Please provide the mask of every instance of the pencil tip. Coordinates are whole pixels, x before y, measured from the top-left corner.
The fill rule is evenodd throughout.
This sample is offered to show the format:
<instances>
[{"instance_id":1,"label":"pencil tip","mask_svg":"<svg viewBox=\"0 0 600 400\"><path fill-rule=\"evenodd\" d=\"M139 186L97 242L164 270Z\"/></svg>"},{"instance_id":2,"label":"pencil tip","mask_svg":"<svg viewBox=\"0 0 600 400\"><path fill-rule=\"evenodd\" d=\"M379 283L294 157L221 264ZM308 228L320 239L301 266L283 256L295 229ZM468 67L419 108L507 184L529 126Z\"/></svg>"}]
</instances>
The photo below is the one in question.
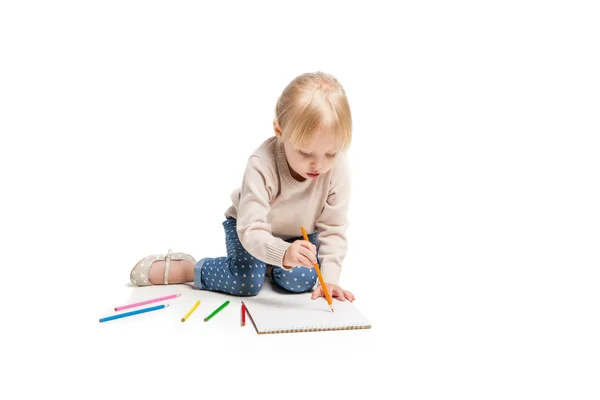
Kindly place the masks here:
<instances>
[{"instance_id":1,"label":"pencil tip","mask_svg":"<svg viewBox=\"0 0 600 400\"><path fill-rule=\"evenodd\" d=\"M185 318L183 318L182 317L181 322L185 322Z\"/></svg>"}]
</instances>

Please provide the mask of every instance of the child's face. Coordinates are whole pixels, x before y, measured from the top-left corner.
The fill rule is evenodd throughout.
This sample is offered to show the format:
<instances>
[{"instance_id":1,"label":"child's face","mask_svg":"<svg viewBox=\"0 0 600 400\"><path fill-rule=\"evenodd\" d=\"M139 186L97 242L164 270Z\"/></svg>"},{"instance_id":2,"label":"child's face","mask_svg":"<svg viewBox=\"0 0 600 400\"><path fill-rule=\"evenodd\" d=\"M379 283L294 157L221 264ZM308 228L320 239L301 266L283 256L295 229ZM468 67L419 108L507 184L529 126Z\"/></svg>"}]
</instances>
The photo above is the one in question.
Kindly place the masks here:
<instances>
[{"instance_id":1,"label":"child's face","mask_svg":"<svg viewBox=\"0 0 600 400\"><path fill-rule=\"evenodd\" d=\"M313 136L310 141L303 145L298 147L286 140L283 141L287 160L295 179L302 181L306 179L316 179L321 174L327 173L335 164L340 152L340 146L331 130L325 129L319 129Z\"/></svg>"}]
</instances>

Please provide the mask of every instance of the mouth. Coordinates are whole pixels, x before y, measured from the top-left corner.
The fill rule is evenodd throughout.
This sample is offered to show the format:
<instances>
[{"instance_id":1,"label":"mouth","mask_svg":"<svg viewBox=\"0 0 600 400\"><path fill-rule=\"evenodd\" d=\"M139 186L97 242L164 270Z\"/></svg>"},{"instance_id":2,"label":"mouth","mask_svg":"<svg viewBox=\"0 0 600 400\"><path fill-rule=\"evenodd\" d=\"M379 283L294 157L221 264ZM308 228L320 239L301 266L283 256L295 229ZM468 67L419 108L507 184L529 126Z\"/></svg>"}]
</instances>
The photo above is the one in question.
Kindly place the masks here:
<instances>
[{"instance_id":1,"label":"mouth","mask_svg":"<svg viewBox=\"0 0 600 400\"><path fill-rule=\"evenodd\" d=\"M307 173L307 177L308 176L311 178L315 178L319 176L321 174L317 173Z\"/></svg>"}]
</instances>

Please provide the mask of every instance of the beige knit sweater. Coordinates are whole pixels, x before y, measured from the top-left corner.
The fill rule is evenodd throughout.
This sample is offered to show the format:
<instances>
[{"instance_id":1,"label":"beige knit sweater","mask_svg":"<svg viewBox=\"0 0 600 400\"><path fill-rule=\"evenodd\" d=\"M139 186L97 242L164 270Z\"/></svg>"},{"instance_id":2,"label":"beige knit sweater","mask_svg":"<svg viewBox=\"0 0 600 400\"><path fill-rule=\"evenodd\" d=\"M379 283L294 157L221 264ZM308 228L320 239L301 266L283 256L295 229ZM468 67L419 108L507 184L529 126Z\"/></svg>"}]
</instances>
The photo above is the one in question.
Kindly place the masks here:
<instances>
[{"instance_id":1,"label":"beige knit sweater","mask_svg":"<svg viewBox=\"0 0 600 400\"><path fill-rule=\"evenodd\" d=\"M347 249L347 240L345 232L347 227L347 212L350 195L350 177L348 164L345 154L340 154L334 167L328 172L315 179L310 179L300 182L292 178L283 147L275 137L271 137L252 153L248 160L241 187L235 190L231 195L232 205L224 214L237 219L237 233L244 248L255 257L271 265L282 266L284 254L290 245L285 239L303 236L299 227L304 226L308 234L318 230L318 248L320 268L325 282L338 284L342 265Z\"/></svg>"}]
</instances>

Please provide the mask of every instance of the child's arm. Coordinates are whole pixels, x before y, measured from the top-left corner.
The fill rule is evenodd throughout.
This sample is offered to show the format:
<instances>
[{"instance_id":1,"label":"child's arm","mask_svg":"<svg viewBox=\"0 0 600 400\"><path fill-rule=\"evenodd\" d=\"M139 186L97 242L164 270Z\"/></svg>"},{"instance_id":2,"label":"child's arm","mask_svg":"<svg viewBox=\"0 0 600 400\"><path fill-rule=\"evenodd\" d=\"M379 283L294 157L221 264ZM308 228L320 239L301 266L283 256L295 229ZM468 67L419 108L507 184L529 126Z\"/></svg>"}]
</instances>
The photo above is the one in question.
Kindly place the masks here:
<instances>
[{"instance_id":1,"label":"child's arm","mask_svg":"<svg viewBox=\"0 0 600 400\"><path fill-rule=\"evenodd\" d=\"M338 285L343 261L347 251L347 239L345 234L347 226L347 214L351 191L350 173L348 163L345 156L339 160L332 172L331 185L326 203L322 212L315 223L318 232L319 244L319 255L322 275L325 282Z\"/></svg>"},{"instance_id":2,"label":"child's arm","mask_svg":"<svg viewBox=\"0 0 600 400\"><path fill-rule=\"evenodd\" d=\"M241 243L248 252L258 259L272 265L283 265L284 254L291 244L272 235L271 226L268 221L268 215L270 211L270 203L277 192L276 182L268 168L257 156L251 156L248 161L243 180L240 195L240 199L237 212L237 232Z\"/></svg>"}]
</instances>

